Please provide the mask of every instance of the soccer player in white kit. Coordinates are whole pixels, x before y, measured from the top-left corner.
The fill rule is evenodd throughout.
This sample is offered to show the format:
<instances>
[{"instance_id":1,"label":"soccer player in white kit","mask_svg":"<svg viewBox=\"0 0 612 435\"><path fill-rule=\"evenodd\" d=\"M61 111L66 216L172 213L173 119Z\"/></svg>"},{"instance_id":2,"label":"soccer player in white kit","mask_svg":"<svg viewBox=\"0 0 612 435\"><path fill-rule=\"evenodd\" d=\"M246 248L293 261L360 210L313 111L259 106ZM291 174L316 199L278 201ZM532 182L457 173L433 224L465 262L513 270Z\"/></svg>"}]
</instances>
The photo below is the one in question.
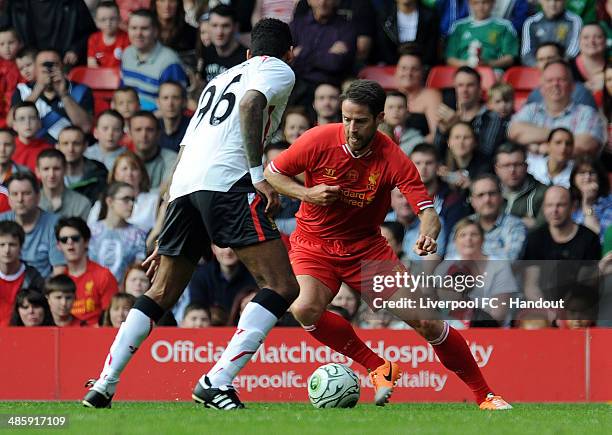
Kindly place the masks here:
<instances>
[{"instance_id":1,"label":"soccer player in white kit","mask_svg":"<svg viewBox=\"0 0 612 435\"><path fill-rule=\"evenodd\" d=\"M292 58L292 38L288 25L278 20L266 18L257 23L253 29L251 49L247 52L247 60L214 78L202 92L197 109L185 134L169 190L170 200L156 249L144 263L155 276L151 289L138 299L120 328L107 356L98 379L89 383L90 389L81 403L87 407L98 408L110 407L120 375L133 355L165 311L174 305L188 283L199 259L209 248L211 241L220 247L232 247L256 280L261 289L242 314L236 332L220 359L208 374L202 376L193 391L194 400L208 407L226 410L244 407L231 384L238 372L248 362L270 330L298 295L299 288L279 233L270 216L280 204L278 195L263 177L262 156L265 139L277 129L295 81L294 73L288 65Z\"/></svg>"}]
</instances>

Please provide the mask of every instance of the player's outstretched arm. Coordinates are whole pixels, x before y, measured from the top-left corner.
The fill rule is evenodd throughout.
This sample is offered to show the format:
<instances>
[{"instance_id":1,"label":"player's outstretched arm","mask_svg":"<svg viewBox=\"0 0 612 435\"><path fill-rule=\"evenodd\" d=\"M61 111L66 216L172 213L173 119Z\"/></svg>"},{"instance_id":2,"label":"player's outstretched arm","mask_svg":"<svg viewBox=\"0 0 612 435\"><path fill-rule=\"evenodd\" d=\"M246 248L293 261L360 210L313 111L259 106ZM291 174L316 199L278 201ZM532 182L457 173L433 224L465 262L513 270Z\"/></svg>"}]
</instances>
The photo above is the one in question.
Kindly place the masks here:
<instances>
[{"instance_id":1,"label":"player's outstretched arm","mask_svg":"<svg viewBox=\"0 0 612 435\"><path fill-rule=\"evenodd\" d=\"M284 195L317 205L326 206L331 204L338 199L340 191L340 186L331 186L323 184L317 185L309 188L302 185L290 177L271 170L269 165L265 170L264 174L269 183L273 186L275 190Z\"/></svg>"},{"instance_id":2,"label":"player's outstretched arm","mask_svg":"<svg viewBox=\"0 0 612 435\"><path fill-rule=\"evenodd\" d=\"M437 250L437 245L436 241L440 232L441 226L438 215L433 207L422 210L418 215L420 221L419 236L414 247L414 251L419 255L424 256L430 254L434 254Z\"/></svg>"}]
</instances>

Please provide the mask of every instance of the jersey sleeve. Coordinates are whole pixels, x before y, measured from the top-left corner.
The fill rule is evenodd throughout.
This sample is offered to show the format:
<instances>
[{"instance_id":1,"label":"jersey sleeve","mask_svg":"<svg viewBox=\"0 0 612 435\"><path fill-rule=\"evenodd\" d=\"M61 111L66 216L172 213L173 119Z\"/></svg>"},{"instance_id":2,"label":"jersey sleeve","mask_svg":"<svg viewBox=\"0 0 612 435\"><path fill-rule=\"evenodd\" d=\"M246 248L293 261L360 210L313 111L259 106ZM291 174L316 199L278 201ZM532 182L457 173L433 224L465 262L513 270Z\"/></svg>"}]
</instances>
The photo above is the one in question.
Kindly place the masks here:
<instances>
[{"instance_id":1,"label":"jersey sleeve","mask_svg":"<svg viewBox=\"0 0 612 435\"><path fill-rule=\"evenodd\" d=\"M284 151L271 162L269 166L272 172L292 177L301 173L314 166L317 144L321 135L317 133L317 127L306 132L295 141L288 149Z\"/></svg>"},{"instance_id":2,"label":"jersey sleeve","mask_svg":"<svg viewBox=\"0 0 612 435\"><path fill-rule=\"evenodd\" d=\"M277 96L284 95L289 95L295 83L295 75L290 67L284 62L278 59L271 57L264 57L255 74L249 74L249 80L247 84L246 90L256 90L260 92L267 98L268 105L275 101Z\"/></svg>"},{"instance_id":3,"label":"jersey sleeve","mask_svg":"<svg viewBox=\"0 0 612 435\"><path fill-rule=\"evenodd\" d=\"M434 204L427 191L413 162L397 146L389 160L389 165L392 171L394 185L403 193L413 210L417 215L423 210L429 208L433 208Z\"/></svg>"}]
</instances>

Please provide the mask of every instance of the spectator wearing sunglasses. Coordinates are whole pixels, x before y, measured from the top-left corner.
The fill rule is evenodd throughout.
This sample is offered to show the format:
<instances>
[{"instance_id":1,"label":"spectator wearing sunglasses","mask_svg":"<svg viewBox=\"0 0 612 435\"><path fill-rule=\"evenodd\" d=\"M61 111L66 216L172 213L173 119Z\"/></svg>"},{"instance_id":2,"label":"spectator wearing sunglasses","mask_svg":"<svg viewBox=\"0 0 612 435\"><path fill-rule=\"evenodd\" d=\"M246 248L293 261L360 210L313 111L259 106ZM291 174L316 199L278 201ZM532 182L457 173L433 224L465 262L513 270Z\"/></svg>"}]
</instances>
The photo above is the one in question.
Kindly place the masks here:
<instances>
[{"instance_id":1,"label":"spectator wearing sunglasses","mask_svg":"<svg viewBox=\"0 0 612 435\"><path fill-rule=\"evenodd\" d=\"M109 269L89 259L88 255L91 233L85 221L79 217L60 218L55 228L58 249L63 253L66 260L67 268L66 274L74 281L76 288L75 300L71 312L73 316L88 325L97 325L104 310L108 309L113 295L118 292L118 285L117 281Z\"/></svg>"}]
</instances>

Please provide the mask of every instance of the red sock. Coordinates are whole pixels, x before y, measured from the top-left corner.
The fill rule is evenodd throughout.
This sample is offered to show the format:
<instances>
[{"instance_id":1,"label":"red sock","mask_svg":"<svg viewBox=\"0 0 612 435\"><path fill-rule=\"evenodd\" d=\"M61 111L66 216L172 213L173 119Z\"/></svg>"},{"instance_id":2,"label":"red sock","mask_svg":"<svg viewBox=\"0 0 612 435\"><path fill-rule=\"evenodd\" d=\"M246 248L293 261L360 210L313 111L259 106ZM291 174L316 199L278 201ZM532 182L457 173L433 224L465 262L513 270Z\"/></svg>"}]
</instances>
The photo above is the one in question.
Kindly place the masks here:
<instances>
[{"instance_id":1,"label":"red sock","mask_svg":"<svg viewBox=\"0 0 612 435\"><path fill-rule=\"evenodd\" d=\"M456 373L463 382L471 389L474 394L478 404L482 403L486 398L487 394L491 392L465 340L459 332L445 323L445 329L441 337L430 342L440 361L446 368Z\"/></svg>"},{"instance_id":2,"label":"red sock","mask_svg":"<svg viewBox=\"0 0 612 435\"><path fill-rule=\"evenodd\" d=\"M354 360L369 370L373 370L386 362L371 350L356 334L351 324L340 315L327 311L325 311L313 329L305 328L309 333L321 343L338 352Z\"/></svg>"}]
</instances>

